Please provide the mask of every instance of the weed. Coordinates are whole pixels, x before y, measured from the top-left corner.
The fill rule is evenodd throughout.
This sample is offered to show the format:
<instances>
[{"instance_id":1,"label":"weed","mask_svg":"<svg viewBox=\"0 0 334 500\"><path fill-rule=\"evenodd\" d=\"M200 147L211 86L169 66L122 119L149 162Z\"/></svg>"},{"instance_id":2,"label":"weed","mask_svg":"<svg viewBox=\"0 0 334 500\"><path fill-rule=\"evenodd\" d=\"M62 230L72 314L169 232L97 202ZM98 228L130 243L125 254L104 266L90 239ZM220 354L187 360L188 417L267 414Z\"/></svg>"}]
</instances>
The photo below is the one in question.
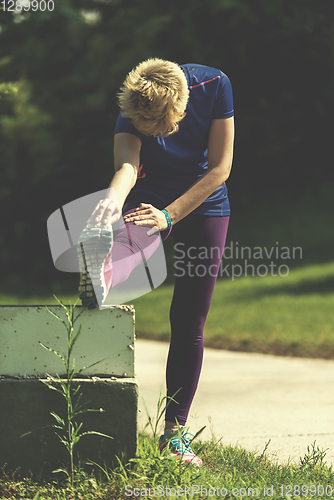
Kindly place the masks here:
<instances>
[{"instance_id":1,"label":"weed","mask_svg":"<svg viewBox=\"0 0 334 500\"><path fill-rule=\"evenodd\" d=\"M328 448L325 450L319 448L319 446L316 446L316 440L311 445L307 447L307 452L304 457L299 459L300 461L300 468L303 470L308 469L321 468L325 465L324 460L326 455L326 451L328 451Z\"/></svg>"},{"instance_id":2,"label":"weed","mask_svg":"<svg viewBox=\"0 0 334 500\"><path fill-rule=\"evenodd\" d=\"M73 489L74 481L74 448L83 436L94 434L108 438L113 439L111 436L92 430L80 433L83 423L77 421L77 417L82 414L89 412L99 412L104 410L87 408L88 401L82 402L82 395L80 383L74 390L73 383L74 375L79 375L85 370L101 362L102 360L96 362L77 370L73 356L73 349L81 333L81 325L79 326L78 331L74 334L74 324L82 313L84 309L75 317L74 315L76 304L66 307L56 296L55 298L65 311L67 323L59 316L46 307L50 314L63 323L67 332L67 353L62 348L62 354L40 342L41 346L51 352L63 361L66 371L66 378L62 379L57 373L55 377L47 374L47 380L41 380L48 388L57 392L65 398L66 402L66 416L63 420L55 411L49 412L56 422L52 425L43 427L51 427L55 430L55 434L66 449L69 455L70 463L70 473L64 468L60 468L52 472L62 472L66 474L70 481ZM30 431L22 436L29 434L34 431Z\"/></svg>"}]
</instances>

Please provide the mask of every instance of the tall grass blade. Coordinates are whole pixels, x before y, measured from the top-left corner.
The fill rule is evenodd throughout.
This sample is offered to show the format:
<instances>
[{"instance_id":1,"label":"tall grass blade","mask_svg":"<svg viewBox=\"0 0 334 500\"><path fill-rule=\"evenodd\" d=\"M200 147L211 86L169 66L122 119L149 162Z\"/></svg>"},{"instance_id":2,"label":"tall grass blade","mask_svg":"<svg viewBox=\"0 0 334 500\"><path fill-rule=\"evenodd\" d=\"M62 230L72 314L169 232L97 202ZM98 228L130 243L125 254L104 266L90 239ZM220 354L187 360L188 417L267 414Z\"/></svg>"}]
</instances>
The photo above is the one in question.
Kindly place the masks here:
<instances>
[{"instance_id":1,"label":"tall grass blade","mask_svg":"<svg viewBox=\"0 0 334 500\"><path fill-rule=\"evenodd\" d=\"M63 356L59 353L53 349L49 347L42 343L43 342L38 341L41 346L45 349L53 353L54 354L64 362L65 362L65 356Z\"/></svg>"},{"instance_id":2,"label":"tall grass blade","mask_svg":"<svg viewBox=\"0 0 334 500\"><path fill-rule=\"evenodd\" d=\"M81 374L83 371L88 369L100 363L106 359L107 358L104 358L100 360L84 367L77 371L77 374Z\"/></svg>"}]
</instances>

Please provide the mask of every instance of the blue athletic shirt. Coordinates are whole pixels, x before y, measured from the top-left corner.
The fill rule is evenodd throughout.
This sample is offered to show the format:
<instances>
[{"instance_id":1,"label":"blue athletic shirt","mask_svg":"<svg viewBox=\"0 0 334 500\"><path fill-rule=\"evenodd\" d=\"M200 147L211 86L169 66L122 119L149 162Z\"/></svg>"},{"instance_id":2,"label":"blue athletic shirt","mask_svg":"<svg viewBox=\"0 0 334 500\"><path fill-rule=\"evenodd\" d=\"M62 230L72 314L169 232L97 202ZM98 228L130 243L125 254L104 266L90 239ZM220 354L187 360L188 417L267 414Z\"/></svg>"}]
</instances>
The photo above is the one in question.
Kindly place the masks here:
<instances>
[{"instance_id":1,"label":"blue athletic shirt","mask_svg":"<svg viewBox=\"0 0 334 500\"><path fill-rule=\"evenodd\" d=\"M181 66L186 76L190 93L185 116L179 124L179 129L176 133L164 138L160 137L146 136L138 131L129 119L123 116L121 111L115 126L115 134L124 132L133 134L141 138L140 167L136 184L129 194L124 207L124 212L137 206L141 203L149 203L159 209L163 209L184 193L208 168L208 139L211 120L227 118L234 116L232 90L230 81L226 75L220 70L197 64L186 64ZM225 182L219 187L192 213L214 216L225 216L230 215L230 207Z\"/></svg>"}]
</instances>

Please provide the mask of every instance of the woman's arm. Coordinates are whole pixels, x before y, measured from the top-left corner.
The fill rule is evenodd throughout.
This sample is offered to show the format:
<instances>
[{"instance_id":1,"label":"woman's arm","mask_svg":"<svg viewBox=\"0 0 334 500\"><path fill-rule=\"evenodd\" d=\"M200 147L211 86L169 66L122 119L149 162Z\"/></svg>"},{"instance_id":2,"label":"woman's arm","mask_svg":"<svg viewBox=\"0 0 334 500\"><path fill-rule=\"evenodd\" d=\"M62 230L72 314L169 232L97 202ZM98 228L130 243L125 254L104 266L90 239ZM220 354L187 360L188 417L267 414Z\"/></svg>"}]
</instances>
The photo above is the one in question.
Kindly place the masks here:
<instances>
[{"instance_id":1,"label":"woman's arm","mask_svg":"<svg viewBox=\"0 0 334 500\"><path fill-rule=\"evenodd\" d=\"M170 214L172 225L178 222L204 202L229 176L232 164L234 139L234 117L224 119L214 119L210 128L208 142L208 169L204 175L200 178L181 196L165 208ZM142 204L136 210L136 214L131 214L124 219L133 221L138 225L156 226L159 231L166 229L167 225L165 217L161 211L150 205L146 204Z\"/></svg>"},{"instance_id":2,"label":"woman's arm","mask_svg":"<svg viewBox=\"0 0 334 500\"><path fill-rule=\"evenodd\" d=\"M114 136L114 159L115 173L109 186L110 190L108 196L105 200L101 200L95 209L90 219L90 222L97 222L101 221L105 224L112 224L118 220L121 214L122 208L127 197L136 182L138 169L139 169L140 158L141 140L133 134L127 133L119 133Z\"/></svg>"},{"instance_id":3,"label":"woman's arm","mask_svg":"<svg viewBox=\"0 0 334 500\"><path fill-rule=\"evenodd\" d=\"M233 155L234 133L234 117L224 119L217 119L213 120L210 128L208 143L208 169L204 175L199 179L180 197L168 206L166 209L170 214L172 225L178 222L204 202L218 187L226 181L229 176L232 164Z\"/></svg>"},{"instance_id":4,"label":"woman's arm","mask_svg":"<svg viewBox=\"0 0 334 500\"><path fill-rule=\"evenodd\" d=\"M136 183L138 169L139 169L140 158L141 140L133 134L127 133L119 133L114 136L114 157L115 173L110 185L110 189L114 187L119 204L123 207L125 201L129 193Z\"/></svg>"}]
</instances>

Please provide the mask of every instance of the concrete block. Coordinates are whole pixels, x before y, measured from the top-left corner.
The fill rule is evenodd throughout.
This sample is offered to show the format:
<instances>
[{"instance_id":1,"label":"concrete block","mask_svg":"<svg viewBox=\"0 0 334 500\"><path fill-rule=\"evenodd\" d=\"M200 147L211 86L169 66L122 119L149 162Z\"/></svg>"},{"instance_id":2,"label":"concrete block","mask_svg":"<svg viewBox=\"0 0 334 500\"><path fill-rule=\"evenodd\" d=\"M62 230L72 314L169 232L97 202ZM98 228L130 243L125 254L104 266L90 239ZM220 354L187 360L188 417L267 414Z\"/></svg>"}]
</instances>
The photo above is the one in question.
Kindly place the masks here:
<instances>
[{"instance_id":1,"label":"concrete block","mask_svg":"<svg viewBox=\"0 0 334 500\"><path fill-rule=\"evenodd\" d=\"M64 376L65 368L60 359L40 345L39 341L58 352L67 351L67 333L64 325L50 314L44 306L28 306L0 306L0 466L6 464L12 470L20 469L22 475L27 475L31 471L36 479L48 477L53 470L63 466L68 467L68 451L55 435L55 429L43 427L55 424L55 420L49 413L53 411L65 419L66 411L66 399L42 383L47 374ZM75 324L74 333L82 325L81 334L73 350L77 370L102 359L103 361L83 372L80 379L73 380L74 389L79 383L83 401L89 402L88 408L104 410L100 412L90 412L80 415L79 422L83 423L82 432L93 430L112 436L113 440L94 435L83 437L74 449L84 461L88 459L103 465L113 466L115 456L125 454L128 459L136 455L137 443L138 389L134 366L134 308L130 306L116 306L102 310L92 310L77 308L77 312L83 312ZM52 311L67 322L65 312L61 306L48 306ZM24 437L19 436L35 429L33 433Z\"/></svg>"},{"instance_id":2,"label":"concrete block","mask_svg":"<svg viewBox=\"0 0 334 500\"><path fill-rule=\"evenodd\" d=\"M0 380L0 399L1 403L0 422L0 466L5 464L12 470L20 468L19 474L25 477L31 470L34 478L39 480L50 476L52 471L62 466L69 467L68 451L55 435L53 428L35 429L57 423L49 412L53 411L64 418L66 413L66 400L58 393L50 389L39 380L30 380L5 378ZM103 412L91 412L80 415L80 420L83 424L82 431L94 430L112 436L113 440L95 435L84 436L75 447L76 452L84 459L89 459L102 465L105 464L110 467L115 463L115 456L124 454L129 458L136 456L137 440L138 388L136 379L131 378L107 379L96 380L94 376L94 380L84 379L74 381L74 387L80 384L83 397L82 401L90 401L88 408L103 409ZM21 434L36 429L32 434L22 437ZM85 467L89 472L92 467Z\"/></svg>"},{"instance_id":3,"label":"concrete block","mask_svg":"<svg viewBox=\"0 0 334 500\"><path fill-rule=\"evenodd\" d=\"M31 375L45 376L47 374L64 376L64 367L61 360L40 345L38 341L59 352L67 348L67 335L64 325L50 314L44 306L30 306L0 306L0 375L14 376ZM133 306L124 305L101 310L97 309L89 310L78 306L77 311L83 313L75 323L75 332L82 323L81 333L73 351L73 355L78 370L100 360L104 360L83 373L87 375L102 375L134 377L134 338L135 334L134 311ZM65 312L61 306L47 306L57 315L66 320Z\"/></svg>"}]
</instances>

